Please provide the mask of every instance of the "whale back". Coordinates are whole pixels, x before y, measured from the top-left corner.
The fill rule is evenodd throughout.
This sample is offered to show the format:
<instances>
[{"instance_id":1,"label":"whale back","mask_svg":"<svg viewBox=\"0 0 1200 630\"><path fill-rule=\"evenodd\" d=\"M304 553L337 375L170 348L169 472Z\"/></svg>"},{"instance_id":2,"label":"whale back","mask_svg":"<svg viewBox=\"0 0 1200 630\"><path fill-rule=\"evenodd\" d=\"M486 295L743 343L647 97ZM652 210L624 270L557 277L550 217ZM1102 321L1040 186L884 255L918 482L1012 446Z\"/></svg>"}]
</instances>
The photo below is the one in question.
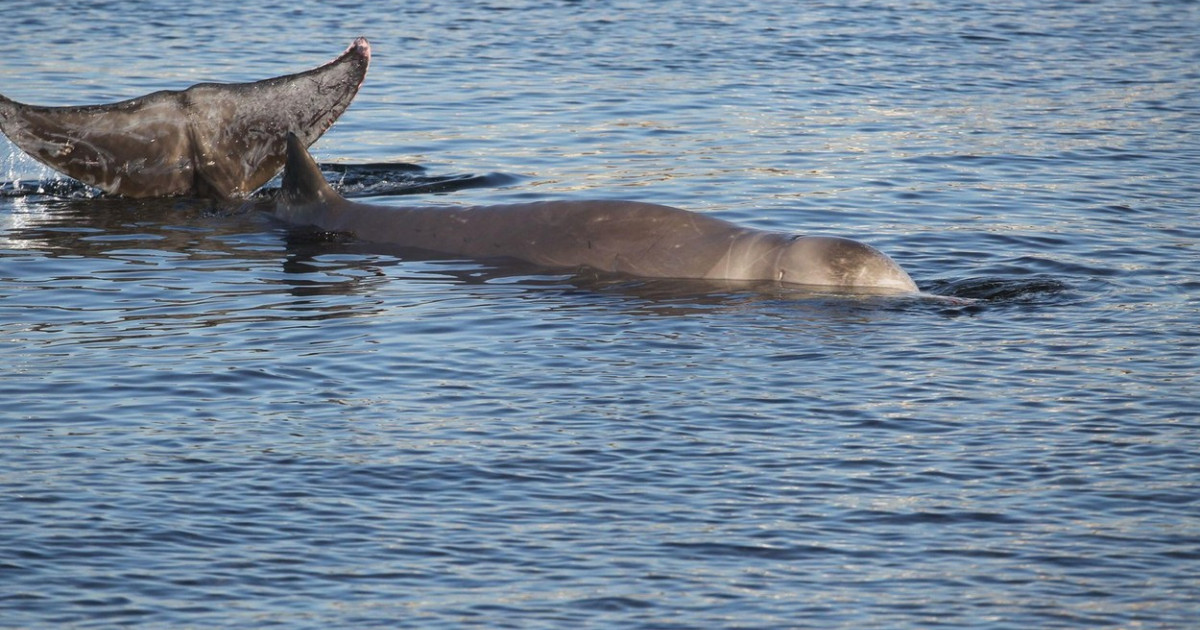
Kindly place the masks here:
<instances>
[{"instance_id":1,"label":"whale back","mask_svg":"<svg viewBox=\"0 0 1200 630\"><path fill-rule=\"evenodd\" d=\"M181 91L162 91L113 104L73 107L45 107L25 104L0 96L0 130L18 147L47 166L111 194L137 198L177 195L196 195L218 198L241 197L264 184L279 171L286 157L285 134L294 131L307 147L317 140L349 106L364 79L371 52L368 42L360 37L336 60L312 70L251 83L233 84L202 83Z\"/></svg>"},{"instance_id":2,"label":"whale back","mask_svg":"<svg viewBox=\"0 0 1200 630\"><path fill-rule=\"evenodd\" d=\"M644 277L763 281L887 291L917 291L915 284L897 264L877 249L845 238L802 237L741 227L724 220L676 208L639 202L607 200L549 201L491 206L459 207L406 207L376 206L348 201L332 189L299 138L289 133L287 159L274 216L289 222L337 232L349 232L366 241L480 259L511 258L552 268L589 268Z\"/></svg>"}]
</instances>

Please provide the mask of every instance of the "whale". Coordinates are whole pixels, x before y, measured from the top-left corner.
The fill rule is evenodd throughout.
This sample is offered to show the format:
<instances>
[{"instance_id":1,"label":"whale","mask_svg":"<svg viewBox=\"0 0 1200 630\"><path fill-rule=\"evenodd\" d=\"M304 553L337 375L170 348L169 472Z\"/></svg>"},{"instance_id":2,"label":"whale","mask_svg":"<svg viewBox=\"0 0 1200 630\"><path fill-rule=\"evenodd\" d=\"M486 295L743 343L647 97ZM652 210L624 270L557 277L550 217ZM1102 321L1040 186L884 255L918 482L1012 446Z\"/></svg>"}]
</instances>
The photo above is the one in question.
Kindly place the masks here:
<instances>
[{"instance_id":1,"label":"whale","mask_svg":"<svg viewBox=\"0 0 1200 630\"><path fill-rule=\"evenodd\" d=\"M751 281L886 293L917 293L919 287L894 260L870 245L842 237L808 236L749 228L705 214L639 201L573 200L462 207L409 207L374 205L349 201L330 186L299 135L286 135L286 160L280 189L267 209L280 221L336 233L348 233L360 241L478 260L511 259L550 269L594 271L649 278Z\"/></svg>"},{"instance_id":2,"label":"whale","mask_svg":"<svg viewBox=\"0 0 1200 630\"><path fill-rule=\"evenodd\" d=\"M307 147L316 141L349 106L363 82L371 57L369 41L358 38L339 56L328 63L306 71L249 83L201 83L180 91L166 90L119 102L100 105L53 107L24 104L0 95L0 130L13 144L43 164L112 195L134 198L189 196L225 200L245 197L276 175L286 160L286 133L294 133Z\"/></svg>"}]
</instances>

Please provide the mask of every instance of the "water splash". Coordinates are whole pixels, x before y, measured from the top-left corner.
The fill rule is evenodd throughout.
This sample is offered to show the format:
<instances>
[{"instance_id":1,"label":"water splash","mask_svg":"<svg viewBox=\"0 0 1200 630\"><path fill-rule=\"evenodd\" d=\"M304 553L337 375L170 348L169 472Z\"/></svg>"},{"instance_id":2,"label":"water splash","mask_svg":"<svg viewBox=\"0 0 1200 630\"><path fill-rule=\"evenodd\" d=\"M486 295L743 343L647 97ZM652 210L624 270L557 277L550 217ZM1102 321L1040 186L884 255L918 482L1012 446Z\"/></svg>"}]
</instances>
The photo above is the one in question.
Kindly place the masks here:
<instances>
[{"instance_id":1,"label":"water splash","mask_svg":"<svg viewBox=\"0 0 1200 630\"><path fill-rule=\"evenodd\" d=\"M3 181L0 181L0 197L13 198L44 196L56 198L79 199L95 198L99 195L99 191L77 181L62 175L37 161L4 139L2 144L8 146L0 170L3 174Z\"/></svg>"}]
</instances>

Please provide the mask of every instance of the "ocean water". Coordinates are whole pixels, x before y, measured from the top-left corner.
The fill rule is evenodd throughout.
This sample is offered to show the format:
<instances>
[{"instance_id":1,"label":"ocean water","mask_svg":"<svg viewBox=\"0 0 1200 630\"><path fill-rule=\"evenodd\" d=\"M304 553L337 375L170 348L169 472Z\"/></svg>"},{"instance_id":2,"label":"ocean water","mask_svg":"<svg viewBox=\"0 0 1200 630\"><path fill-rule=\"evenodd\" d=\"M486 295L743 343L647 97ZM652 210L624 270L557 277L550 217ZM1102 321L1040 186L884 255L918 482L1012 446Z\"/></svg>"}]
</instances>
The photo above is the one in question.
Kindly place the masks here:
<instances>
[{"instance_id":1,"label":"ocean water","mask_svg":"<svg viewBox=\"0 0 1200 630\"><path fill-rule=\"evenodd\" d=\"M926 291L955 299L893 298L558 273L463 260L421 260L196 200L133 201L100 197L0 144L0 627L841 628L1184 628L1200 624L1200 4L1191 1L981 2L480 1L325 3L168 1L140 3L6 2L0 10L0 93L23 102L57 106L109 102L204 81L249 81L302 70L334 58L359 34L372 40L372 68L355 104L312 150L344 192L373 203L466 204L565 198L626 198L675 205L763 228L854 237L890 253Z\"/></svg>"}]
</instances>

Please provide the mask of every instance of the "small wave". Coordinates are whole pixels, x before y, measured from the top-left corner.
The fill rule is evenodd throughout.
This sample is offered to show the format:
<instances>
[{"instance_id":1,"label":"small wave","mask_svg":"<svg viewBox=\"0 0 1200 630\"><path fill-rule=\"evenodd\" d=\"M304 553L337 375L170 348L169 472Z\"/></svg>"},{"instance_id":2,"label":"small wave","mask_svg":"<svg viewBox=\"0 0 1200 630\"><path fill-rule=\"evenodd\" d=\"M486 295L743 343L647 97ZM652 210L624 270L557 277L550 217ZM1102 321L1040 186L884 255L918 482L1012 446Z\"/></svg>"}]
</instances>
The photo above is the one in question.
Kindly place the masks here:
<instances>
[{"instance_id":1,"label":"small wave","mask_svg":"<svg viewBox=\"0 0 1200 630\"><path fill-rule=\"evenodd\" d=\"M498 173L480 175L472 174L463 174L443 176L427 176L423 167L407 163L367 163L363 164L320 164L322 171L338 192L347 197L364 197L438 193L443 193L472 188L498 187L516 181L515 177Z\"/></svg>"},{"instance_id":2,"label":"small wave","mask_svg":"<svg viewBox=\"0 0 1200 630\"><path fill-rule=\"evenodd\" d=\"M1074 288L1067 283L1052 277L1038 276L1016 279L1005 277L980 277L943 281L935 281L928 284L925 294L948 302L956 307L953 311L954 315L975 314L988 307L1001 306L1023 306L1061 303Z\"/></svg>"},{"instance_id":3,"label":"small wave","mask_svg":"<svg viewBox=\"0 0 1200 630\"><path fill-rule=\"evenodd\" d=\"M1072 288L1067 283L1053 278L1043 277L1021 278L1022 279L979 277L946 282L931 287L933 293L953 297L990 302L1028 302L1041 301L1047 298L1064 293Z\"/></svg>"},{"instance_id":4,"label":"small wave","mask_svg":"<svg viewBox=\"0 0 1200 630\"><path fill-rule=\"evenodd\" d=\"M629 597L613 596L577 599L569 604L582 609L609 612L617 612L653 608L654 604L648 600Z\"/></svg>"},{"instance_id":5,"label":"small wave","mask_svg":"<svg viewBox=\"0 0 1200 630\"><path fill-rule=\"evenodd\" d=\"M349 198L454 192L462 189L498 187L514 183L518 178L503 173L439 175L426 175L424 167L406 163L366 163L362 164L320 164L322 171L329 182L341 194ZM104 196L103 192L75 179L61 178L0 182L0 198L94 199ZM270 198L278 189L279 177L252 194L251 198Z\"/></svg>"}]
</instances>

